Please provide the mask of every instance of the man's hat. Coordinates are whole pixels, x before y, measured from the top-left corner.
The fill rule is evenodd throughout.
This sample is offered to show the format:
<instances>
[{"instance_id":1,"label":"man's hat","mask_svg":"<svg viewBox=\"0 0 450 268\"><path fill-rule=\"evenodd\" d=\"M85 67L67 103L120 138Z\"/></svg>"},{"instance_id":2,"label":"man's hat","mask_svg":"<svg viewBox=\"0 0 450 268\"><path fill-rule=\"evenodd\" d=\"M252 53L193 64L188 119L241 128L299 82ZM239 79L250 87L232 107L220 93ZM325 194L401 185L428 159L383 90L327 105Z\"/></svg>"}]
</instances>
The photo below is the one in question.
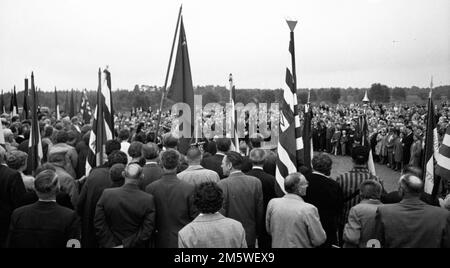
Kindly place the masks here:
<instances>
[{"instance_id":1,"label":"man's hat","mask_svg":"<svg viewBox=\"0 0 450 268\"><path fill-rule=\"evenodd\" d=\"M360 162L367 162L368 160L370 149L368 146L356 146L352 151L352 156L353 160Z\"/></svg>"}]
</instances>

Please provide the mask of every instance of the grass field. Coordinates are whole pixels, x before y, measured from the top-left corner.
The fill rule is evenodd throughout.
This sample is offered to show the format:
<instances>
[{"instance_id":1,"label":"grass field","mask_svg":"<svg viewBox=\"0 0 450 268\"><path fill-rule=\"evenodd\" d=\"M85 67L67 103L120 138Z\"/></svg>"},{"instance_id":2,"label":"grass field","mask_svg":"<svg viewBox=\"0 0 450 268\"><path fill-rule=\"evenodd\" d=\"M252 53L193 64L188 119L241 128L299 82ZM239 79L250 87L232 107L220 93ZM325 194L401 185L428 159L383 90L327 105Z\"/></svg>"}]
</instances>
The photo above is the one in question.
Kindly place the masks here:
<instances>
[{"instance_id":1,"label":"grass field","mask_svg":"<svg viewBox=\"0 0 450 268\"><path fill-rule=\"evenodd\" d=\"M398 180L400 176L400 173L393 170L384 165L379 165L375 163L375 167L376 171L378 177L384 181L384 187L388 192L392 191L397 190L397 186ZM331 155L333 161L333 165L331 177L334 179L339 175L349 171L353 168L352 160L350 157L338 156Z\"/></svg>"}]
</instances>

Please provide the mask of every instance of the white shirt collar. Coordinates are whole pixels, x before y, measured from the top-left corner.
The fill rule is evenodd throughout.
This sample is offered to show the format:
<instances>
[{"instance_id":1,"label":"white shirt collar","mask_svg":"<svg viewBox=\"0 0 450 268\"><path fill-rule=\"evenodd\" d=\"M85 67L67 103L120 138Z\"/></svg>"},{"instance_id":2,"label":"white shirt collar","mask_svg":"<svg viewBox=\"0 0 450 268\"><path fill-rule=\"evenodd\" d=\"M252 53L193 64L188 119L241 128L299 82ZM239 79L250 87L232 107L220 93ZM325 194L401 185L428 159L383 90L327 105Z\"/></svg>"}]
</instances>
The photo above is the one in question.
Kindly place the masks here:
<instances>
[{"instance_id":1,"label":"white shirt collar","mask_svg":"<svg viewBox=\"0 0 450 268\"><path fill-rule=\"evenodd\" d=\"M39 202L51 203L52 202L56 203L56 200L45 200L39 199Z\"/></svg>"},{"instance_id":2,"label":"white shirt collar","mask_svg":"<svg viewBox=\"0 0 450 268\"><path fill-rule=\"evenodd\" d=\"M327 178L332 178L329 176L325 175L322 173L315 171L314 171L311 173L316 174L323 176Z\"/></svg>"},{"instance_id":3,"label":"white shirt collar","mask_svg":"<svg viewBox=\"0 0 450 268\"><path fill-rule=\"evenodd\" d=\"M225 155L225 154L221 152L217 152L216 155L226 156Z\"/></svg>"},{"instance_id":4,"label":"white shirt collar","mask_svg":"<svg viewBox=\"0 0 450 268\"><path fill-rule=\"evenodd\" d=\"M157 162L153 161L148 161L147 160L146 165L151 164L159 164Z\"/></svg>"},{"instance_id":5,"label":"white shirt collar","mask_svg":"<svg viewBox=\"0 0 450 268\"><path fill-rule=\"evenodd\" d=\"M263 167L257 166L253 166L253 169L256 169L263 170Z\"/></svg>"}]
</instances>

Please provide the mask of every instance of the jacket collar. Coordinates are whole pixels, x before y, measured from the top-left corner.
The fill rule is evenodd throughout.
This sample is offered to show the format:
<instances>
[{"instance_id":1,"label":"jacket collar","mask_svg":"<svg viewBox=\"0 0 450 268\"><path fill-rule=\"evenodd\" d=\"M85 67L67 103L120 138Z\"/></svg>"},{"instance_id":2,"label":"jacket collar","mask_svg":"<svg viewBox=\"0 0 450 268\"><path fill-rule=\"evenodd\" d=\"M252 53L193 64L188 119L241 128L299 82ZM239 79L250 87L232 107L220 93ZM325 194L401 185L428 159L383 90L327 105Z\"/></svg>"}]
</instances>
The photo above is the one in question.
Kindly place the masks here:
<instances>
[{"instance_id":1,"label":"jacket collar","mask_svg":"<svg viewBox=\"0 0 450 268\"><path fill-rule=\"evenodd\" d=\"M232 173L231 172L228 178L237 177L239 177L245 175L242 171L236 171Z\"/></svg>"},{"instance_id":2,"label":"jacket collar","mask_svg":"<svg viewBox=\"0 0 450 268\"><path fill-rule=\"evenodd\" d=\"M127 183L123 185L122 188L125 189L135 190L139 190L139 189L138 185L130 183Z\"/></svg>"},{"instance_id":3,"label":"jacket collar","mask_svg":"<svg viewBox=\"0 0 450 268\"><path fill-rule=\"evenodd\" d=\"M359 203L363 204L367 204L378 205L383 203L379 200L373 199L365 199L363 200Z\"/></svg>"},{"instance_id":4,"label":"jacket collar","mask_svg":"<svg viewBox=\"0 0 450 268\"><path fill-rule=\"evenodd\" d=\"M188 167L185 171L190 171L201 170L205 169L204 167L199 164L197 165L192 165Z\"/></svg>"},{"instance_id":5,"label":"jacket collar","mask_svg":"<svg viewBox=\"0 0 450 268\"><path fill-rule=\"evenodd\" d=\"M424 205L427 203L424 203L424 202L419 199L421 198L403 198L400 202L401 204L414 205Z\"/></svg>"},{"instance_id":6,"label":"jacket collar","mask_svg":"<svg viewBox=\"0 0 450 268\"><path fill-rule=\"evenodd\" d=\"M201 214L194 219L194 222L205 222L214 221L226 218L223 215L218 212L217 212L213 214Z\"/></svg>"},{"instance_id":7,"label":"jacket collar","mask_svg":"<svg viewBox=\"0 0 450 268\"><path fill-rule=\"evenodd\" d=\"M303 198L298 195L294 194L291 194L290 193L286 194L283 198L290 199L298 200L299 201L304 202Z\"/></svg>"}]
</instances>

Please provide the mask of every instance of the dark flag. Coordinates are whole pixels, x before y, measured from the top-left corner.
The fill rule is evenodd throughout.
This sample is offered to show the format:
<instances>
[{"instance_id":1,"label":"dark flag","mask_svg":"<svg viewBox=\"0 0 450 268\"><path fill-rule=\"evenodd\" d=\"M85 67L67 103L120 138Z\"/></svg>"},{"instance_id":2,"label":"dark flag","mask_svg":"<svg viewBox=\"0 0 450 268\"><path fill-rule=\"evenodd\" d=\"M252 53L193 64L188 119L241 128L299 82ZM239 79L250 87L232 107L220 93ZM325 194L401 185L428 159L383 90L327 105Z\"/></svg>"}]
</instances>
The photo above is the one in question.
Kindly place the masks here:
<instances>
[{"instance_id":1,"label":"dark flag","mask_svg":"<svg viewBox=\"0 0 450 268\"><path fill-rule=\"evenodd\" d=\"M60 111L60 107L57 94L57 90L55 86L55 95L54 93L55 99L55 115L57 120L60 120L61 118Z\"/></svg>"},{"instance_id":2,"label":"dark flag","mask_svg":"<svg viewBox=\"0 0 450 268\"><path fill-rule=\"evenodd\" d=\"M24 119L28 119L29 117L28 97L29 96L28 81L28 80L29 79L25 79L24 97L23 104L23 112L22 110L23 117Z\"/></svg>"},{"instance_id":3,"label":"dark flag","mask_svg":"<svg viewBox=\"0 0 450 268\"><path fill-rule=\"evenodd\" d=\"M104 86L102 86L102 76L101 69L99 69L98 78L97 103L94 115L94 118L88 146L89 146L89 150L86 165L86 175L87 177L92 169L103 164L105 160L105 149L104 147L107 141L113 139L114 127L111 121L112 99L110 88L111 84L111 77L109 71L105 70L104 73Z\"/></svg>"},{"instance_id":4,"label":"dark flag","mask_svg":"<svg viewBox=\"0 0 450 268\"><path fill-rule=\"evenodd\" d=\"M235 108L236 98L236 91L232 74L231 73L229 77L230 87L230 96L231 112L232 110L231 117L231 131L232 143L236 152L239 152L239 144L238 127L237 116L237 112Z\"/></svg>"},{"instance_id":5,"label":"dark flag","mask_svg":"<svg viewBox=\"0 0 450 268\"><path fill-rule=\"evenodd\" d=\"M369 172L374 176L376 176L376 172L374 163L372 150L370 145L368 125L366 115L365 113L364 115L360 116L361 128L362 134L361 145L369 147L369 151L368 166Z\"/></svg>"},{"instance_id":6,"label":"dark flag","mask_svg":"<svg viewBox=\"0 0 450 268\"><path fill-rule=\"evenodd\" d=\"M65 100L64 111L66 115L66 116L70 116L70 108L69 93L67 90L65 93Z\"/></svg>"},{"instance_id":7,"label":"dark flag","mask_svg":"<svg viewBox=\"0 0 450 268\"><path fill-rule=\"evenodd\" d=\"M34 177L36 175L35 171L40 165L41 161L43 157L43 152L38 120L37 107L37 94L34 82L34 75L32 72L31 79L31 95L32 103L31 101L32 107L32 117L31 124L32 122L30 133L29 144L28 149L30 160L29 162L31 166L30 165L29 169Z\"/></svg>"},{"instance_id":8,"label":"dark flag","mask_svg":"<svg viewBox=\"0 0 450 268\"><path fill-rule=\"evenodd\" d=\"M17 100L16 89L14 85L14 89L11 96L10 111L10 112L12 116L16 116L19 115L18 109L18 105Z\"/></svg>"},{"instance_id":9,"label":"dark flag","mask_svg":"<svg viewBox=\"0 0 450 268\"><path fill-rule=\"evenodd\" d=\"M286 84L280 106L280 122L278 148L278 155L276 165L276 180L280 187L284 192L284 180L288 174L297 172L298 168L301 163L303 144L300 122L298 111L298 103L296 91L295 59L294 40L294 31L297 21L287 21L290 29L290 42L289 51L291 55L293 73L286 67Z\"/></svg>"},{"instance_id":10,"label":"dark flag","mask_svg":"<svg viewBox=\"0 0 450 268\"><path fill-rule=\"evenodd\" d=\"M428 105L427 119L426 134L424 152L423 171L424 191L429 194L432 194L435 183L435 175L434 171L435 157L434 152L438 153L437 126L436 126L434 106L432 98L432 85L430 89Z\"/></svg>"},{"instance_id":11,"label":"dark flag","mask_svg":"<svg viewBox=\"0 0 450 268\"><path fill-rule=\"evenodd\" d=\"M71 93L70 100L69 117L72 118L75 116L75 104L74 95L74 91L72 88Z\"/></svg>"},{"instance_id":12,"label":"dark flag","mask_svg":"<svg viewBox=\"0 0 450 268\"><path fill-rule=\"evenodd\" d=\"M182 17L181 16L178 47L177 52L171 85L168 91L167 98L168 98L178 103L184 103L190 106L191 112L191 117L190 126L183 125L183 128L187 127L191 127L191 137L184 137L180 139L179 147L179 151L184 154L186 153L192 141L194 130L194 92L192 80L190 64L187 44L184 26Z\"/></svg>"},{"instance_id":13,"label":"dark flag","mask_svg":"<svg viewBox=\"0 0 450 268\"><path fill-rule=\"evenodd\" d=\"M309 98L308 97L308 102L305 106L304 122L302 134L303 146L303 159L302 164L305 166L310 170L312 170L312 169L311 161L313 156L312 141L311 143L312 135L312 121L313 115L310 103L309 102Z\"/></svg>"},{"instance_id":14,"label":"dark flag","mask_svg":"<svg viewBox=\"0 0 450 268\"><path fill-rule=\"evenodd\" d=\"M85 124L89 124L91 119L92 114L87 94L87 89L85 89L82 94L81 106L80 107L80 112L82 116L83 120Z\"/></svg>"},{"instance_id":15,"label":"dark flag","mask_svg":"<svg viewBox=\"0 0 450 268\"><path fill-rule=\"evenodd\" d=\"M4 99L4 94L2 89L0 101L0 113L2 114L6 113L6 111Z\"/></svg>"}]
</instances>

